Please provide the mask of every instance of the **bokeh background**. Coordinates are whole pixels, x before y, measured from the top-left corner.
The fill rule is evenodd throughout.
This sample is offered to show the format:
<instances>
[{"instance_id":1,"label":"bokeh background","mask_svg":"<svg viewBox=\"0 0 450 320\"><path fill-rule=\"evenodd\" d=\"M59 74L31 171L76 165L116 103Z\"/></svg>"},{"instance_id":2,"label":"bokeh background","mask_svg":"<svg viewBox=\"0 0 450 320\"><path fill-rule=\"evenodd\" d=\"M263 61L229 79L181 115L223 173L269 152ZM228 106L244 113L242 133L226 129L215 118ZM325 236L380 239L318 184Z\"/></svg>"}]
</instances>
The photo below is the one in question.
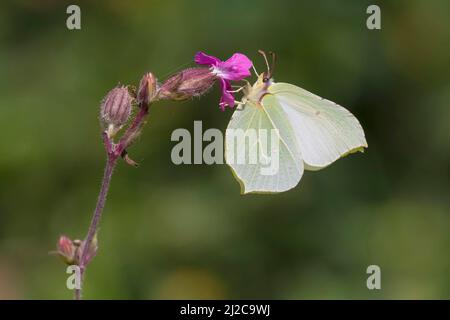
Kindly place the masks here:
<instances>
[{"instance_id":1,"label":"bokeh background","mask_svg":"<svg viewBox=\"0 0 450 320\"><path fill-rule=\"evenodd\" d=\"M130 153L142 165L137 169L120 164L115 172L99 235L100 252L86 273L85 299L262 298L267 299L358 298L365 299L450 298L450 71L450 4L447 0L423 1L377 1L381 7L382 29L374 32L366 29L366 7L374 1L132 1L70 1L81 6L81 30L70 31L66 27L68 1L53 0L0 2L0 299L72 299L72 293L66 287L65 267L58 258L49 255L61 233L77 239L85 236L95 203L104 164L98 117L100 100L115 84L136 84L144 72L151 71L162 80L179 69L193 65L192 58L198 49L225 59L237 51L247 54L261 71L265 67L257 49L274 50L279 56L275 79L296 84L349 108L364 126L369 146L367 153L352 155L319 172L307 172L297 188L279 195L240 195L239 186L226 165L177 166L171 163L171 132L178 127L193 130L193 120L203 120L203 127L225 129L233 111L221 112L218 107L219 92L216 88L200 99L178 103L163 102L152 106L149 123ZM382 267L382 291L366 289L366 267L374 263Z\"/></svg>"}]
</instances>

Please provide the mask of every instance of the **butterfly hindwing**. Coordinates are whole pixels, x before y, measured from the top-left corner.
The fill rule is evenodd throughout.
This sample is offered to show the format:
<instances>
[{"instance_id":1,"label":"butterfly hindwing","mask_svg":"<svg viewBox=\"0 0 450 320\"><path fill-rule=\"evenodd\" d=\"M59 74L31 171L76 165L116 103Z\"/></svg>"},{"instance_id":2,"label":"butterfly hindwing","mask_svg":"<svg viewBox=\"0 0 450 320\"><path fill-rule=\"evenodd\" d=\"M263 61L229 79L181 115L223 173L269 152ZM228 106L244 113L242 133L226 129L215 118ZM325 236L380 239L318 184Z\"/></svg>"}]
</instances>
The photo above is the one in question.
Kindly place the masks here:
<instances>
[{"instance_id":1,"label":"butterfly hindwing","mask_svg":"<svg viewBox=\"0 0 450 320\"><path fill-rule=\"evenodd\" d=\"M286 191L296 186L300 180L303 173L303 163L298 145L296 141L295 133L288 120L286 114L276 99L268 97L259 104L251 102L247 102L243 109L234 112L226 133L226 162L232 169L234 174L240 183L242 193L274 193ZM236 138L240 129L249 137L253 135L253 139L247 138ZM249 157L252 153L257 155L256 163L249 163ZM237 158L245 154L245 163L238 163ZM270 157L270 164L264 162L265 157Z\"/></svg>"}]
</instances>

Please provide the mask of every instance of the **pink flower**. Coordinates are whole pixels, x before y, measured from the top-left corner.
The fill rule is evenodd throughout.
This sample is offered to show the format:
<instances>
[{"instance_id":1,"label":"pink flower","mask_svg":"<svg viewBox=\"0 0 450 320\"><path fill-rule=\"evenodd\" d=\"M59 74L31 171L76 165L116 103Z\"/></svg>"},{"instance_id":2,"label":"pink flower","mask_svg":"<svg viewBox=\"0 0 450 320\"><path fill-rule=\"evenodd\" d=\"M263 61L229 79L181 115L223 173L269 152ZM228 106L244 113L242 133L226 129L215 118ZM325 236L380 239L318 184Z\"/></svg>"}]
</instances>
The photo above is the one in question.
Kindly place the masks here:
<instances>
[{"instance_id":1,"label":"pink flower","mask_svg":"<svg viewBox=\"0 0 450 320\"><path fill-rule=\"evenodd\" d=\"M232 93L231 81L239 81L247 77L251 74L249 69L252 67L252 61L243 54L239 53L235 53L232 57L225 61L222 61L214 56L210 56L202 52L198 52L195 56L195 63L202 65L208 65L213 73L218 77L222 92L222 96L219 104L222 110L224 110L225 106L234 107L234 97Z\"/></svg>"}]
</instances>

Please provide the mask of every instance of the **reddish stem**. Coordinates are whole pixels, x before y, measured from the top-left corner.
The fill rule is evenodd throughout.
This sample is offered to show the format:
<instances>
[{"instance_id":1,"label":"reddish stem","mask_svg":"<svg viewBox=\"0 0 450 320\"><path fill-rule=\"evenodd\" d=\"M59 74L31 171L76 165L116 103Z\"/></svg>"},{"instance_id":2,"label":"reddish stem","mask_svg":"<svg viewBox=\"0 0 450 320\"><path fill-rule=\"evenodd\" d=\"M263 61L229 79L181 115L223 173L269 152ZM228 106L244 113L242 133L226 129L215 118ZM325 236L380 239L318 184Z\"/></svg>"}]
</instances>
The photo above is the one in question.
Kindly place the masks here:
<instances>
[{"instance_id":1,"label":"reddish stem","mask_svg":"<svg viewBox=\"0 0 450 320\"><path fill-rule=\"evenodd\" d=\"M96 206L92 220L85 240L85 244L83 247L79 264L81 276L81 283L84 276L84 272L86 267L89 262L87 259L89 255L89 251L91 243L95 236L105 203L109 188L114 168L117 162L117 157L108 157L104 172L102 183ZM81 297L81 289L75 291L77 301Z\"/></svg>"},{"instance_id":2,"label":"reddish stem","mask_svg":"<svg viewBox=\"0 0 450 320\"><path fill-rule=\"evenodd\" d=\"M134 139L139 133L142 127L145 123L145 119L148 114L148 104L141 104L138 113L131 124L123 135L118 144L116 146L104 131L103 136L103 140L107 156L107 160L100 190L96 206L84 244L79 264L81 276L81 288L75 290L75 300L81 300L82 287L84 278L84 274L89 263L89 251L92 242L96 234L105 204L113 172L119 158L122 154L126 154L126 150L132 143Z\"/></svg>"}]
</instances>

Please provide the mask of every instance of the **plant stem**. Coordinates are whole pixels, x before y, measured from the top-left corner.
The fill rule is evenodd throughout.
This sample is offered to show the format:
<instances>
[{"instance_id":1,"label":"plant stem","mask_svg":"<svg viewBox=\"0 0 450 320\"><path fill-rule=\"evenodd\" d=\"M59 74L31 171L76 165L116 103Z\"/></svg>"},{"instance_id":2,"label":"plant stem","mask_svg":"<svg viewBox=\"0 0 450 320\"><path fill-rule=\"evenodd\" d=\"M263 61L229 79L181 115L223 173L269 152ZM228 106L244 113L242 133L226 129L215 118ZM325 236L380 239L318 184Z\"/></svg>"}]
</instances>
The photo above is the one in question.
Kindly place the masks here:
<instances>
[{"instance_id":1,"label":"plant stem","mask_svg":"<svg viewBox=\"0 0 450 320\"><path fill-rule=\"evenodd\" d=\"M89 251L93 240L96 234L105 204L113 172L118 160L120 156L126 155L126 150L132 143L134 139L138 136L148 114L149 104L141 104L139 111L132 123L128 128L117 145L109 138L106 132L103 133L103 140L107 156L107 160L100 190L96 206L87 235L85 239L79 263L80 271L80 289L75 289L75 300L81 300L82 289L85 270L90 261Z\"/></svg>"},{"instance_id":2,"label":"plant stem","mask_svg":"<svg viewBox=\"0 0 450 320\"><path fill-rule=\"evenodd\" d=\"M85 240L85 244L82 251L79 265L80 269L81 277L81 287L83 281L85 268L88 262L87 260L90 247L91 243L95 236L102 214L110 184L114 168L117 162L117 157L108 157L104 172L102 183L96 206L92 220ZM75 291L75 297L77 300L81 299L81 288Z\"/></svg>"}]
</instances>

